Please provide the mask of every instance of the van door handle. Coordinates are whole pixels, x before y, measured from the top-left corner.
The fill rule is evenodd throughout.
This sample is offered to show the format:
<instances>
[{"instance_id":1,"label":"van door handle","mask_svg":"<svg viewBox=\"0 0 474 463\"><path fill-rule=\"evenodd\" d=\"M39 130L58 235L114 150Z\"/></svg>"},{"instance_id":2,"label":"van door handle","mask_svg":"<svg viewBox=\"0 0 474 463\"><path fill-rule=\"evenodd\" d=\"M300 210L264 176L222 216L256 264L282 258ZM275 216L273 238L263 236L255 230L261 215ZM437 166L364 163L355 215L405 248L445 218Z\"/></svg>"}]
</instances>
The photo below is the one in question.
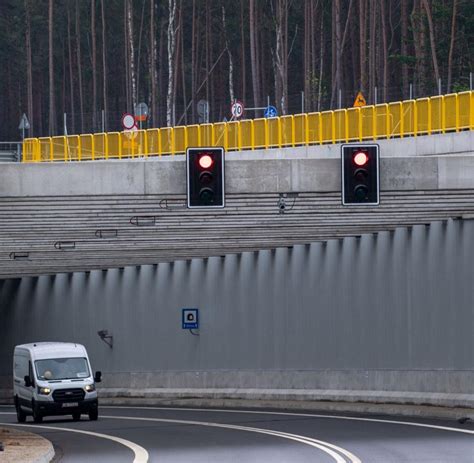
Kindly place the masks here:
<instances>
[{"instance_id":1,"label":"van door handle","mask_svg":"<svg viewBox=\"0 0 474 463\"><path fill-rule=\"evenodd\" d=\"M13 381L17 384L21 384L21 381L16 379Z\"/></svg>"}]
</instances>

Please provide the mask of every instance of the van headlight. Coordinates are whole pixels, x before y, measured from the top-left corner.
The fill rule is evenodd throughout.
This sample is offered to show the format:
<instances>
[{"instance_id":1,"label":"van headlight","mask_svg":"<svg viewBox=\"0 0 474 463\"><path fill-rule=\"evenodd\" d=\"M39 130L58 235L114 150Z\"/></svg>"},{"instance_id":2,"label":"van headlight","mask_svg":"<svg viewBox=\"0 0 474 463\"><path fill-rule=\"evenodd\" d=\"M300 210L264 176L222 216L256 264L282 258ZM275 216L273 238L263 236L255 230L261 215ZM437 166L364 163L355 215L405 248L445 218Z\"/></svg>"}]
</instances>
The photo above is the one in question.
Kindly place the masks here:
<instances>
[{"instance_id":1,"label":"van headlight","mask_svg":"<svg viewBox=\"0 0 474 463\"><path fill-rule=\"evenodd\" d=\"M37 391L38 389L38 394L43 395L49 395L51 393L51 389L48 387L39 387L38 385Z\"/></svg>"},{"instance_id":2,"label":"van headlight","mask_svg":"<svg viewBox=\"0 0 474 463\"><path fill-rule=\"evenodd\" d=\"M94 384L88 384L90 385L86 385L84 389L85 389L86 392L92 392L96 390L94 389L96 389Z\"/></svg>"}]
</instances>

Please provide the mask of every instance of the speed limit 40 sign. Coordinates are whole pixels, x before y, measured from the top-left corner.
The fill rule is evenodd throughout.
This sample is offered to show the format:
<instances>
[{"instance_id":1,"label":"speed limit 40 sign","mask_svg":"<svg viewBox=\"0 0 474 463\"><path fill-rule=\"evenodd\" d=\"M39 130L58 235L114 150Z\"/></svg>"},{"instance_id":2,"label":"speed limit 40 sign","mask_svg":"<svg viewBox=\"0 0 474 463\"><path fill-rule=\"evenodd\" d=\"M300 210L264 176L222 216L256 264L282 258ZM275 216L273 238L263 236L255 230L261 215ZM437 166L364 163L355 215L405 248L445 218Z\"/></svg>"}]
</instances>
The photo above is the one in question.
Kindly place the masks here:
<instances>
[{"instance_id":1,"label":"speed limit 40 sign","mask_svg":"<svg viewBox=\"0 0 474 463\"><path fill-rule=\"evenodd\" d=\"M231 106L231 113L234 118L239 118L243 116L244 111L244 107L243 103L237 100L233 102Z\"/></svg>"}]
</instances>

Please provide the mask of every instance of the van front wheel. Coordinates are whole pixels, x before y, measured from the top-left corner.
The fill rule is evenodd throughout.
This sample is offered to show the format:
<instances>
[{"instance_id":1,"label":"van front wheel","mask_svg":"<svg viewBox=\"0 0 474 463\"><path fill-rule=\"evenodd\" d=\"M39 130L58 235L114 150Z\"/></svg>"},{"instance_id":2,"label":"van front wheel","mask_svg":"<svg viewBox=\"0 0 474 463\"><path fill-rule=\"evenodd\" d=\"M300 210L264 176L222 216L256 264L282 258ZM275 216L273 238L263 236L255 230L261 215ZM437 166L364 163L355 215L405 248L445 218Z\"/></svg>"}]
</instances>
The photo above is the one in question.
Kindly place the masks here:
<instances>
[{"instance_id":1,"label":"van front wheel","mask_svg":"<svg viewBox=\"0 0 474 463\"><path fill-rule=\"evenodd\" d=\"M17 421L20 423L24 423L26 420L26 414L21 408L18 402L18 400L16 397L15 401L15 405L17 417Z\"/></svg>"},{"instance_id":2,"label":"van front wheel","mask_svg":"<svg viewBox=\"0 0 474 463\"><path fill-rule=\"evenodd\" d=\"M89 419L92 421L96 421L98 418L98 411L97 409L95 410L91 410L89 413Z\"/></svg>"},{"instance_id":3,"label":"van front wheel","mask_svg":"<svg viewBox=\"0 0 474 463\"><path fill-rule=\"evenodd\" d=\"M32 411L33 421L36 423L40 423L43 421L43 417L41 413L39 411L34 402L32 402Z\"/></svg>"}]
</instances>

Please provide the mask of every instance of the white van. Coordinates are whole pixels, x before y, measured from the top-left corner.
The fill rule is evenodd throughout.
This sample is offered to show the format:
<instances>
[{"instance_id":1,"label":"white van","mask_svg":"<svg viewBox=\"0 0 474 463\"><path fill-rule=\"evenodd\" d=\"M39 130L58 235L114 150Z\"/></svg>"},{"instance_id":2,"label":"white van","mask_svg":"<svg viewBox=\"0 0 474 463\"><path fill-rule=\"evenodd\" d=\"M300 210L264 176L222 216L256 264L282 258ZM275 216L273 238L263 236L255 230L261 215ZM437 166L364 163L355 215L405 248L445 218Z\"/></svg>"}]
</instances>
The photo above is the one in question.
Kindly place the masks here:
<instances>
[{"instance_id":1,"label":"white van","mask_svg":"<svg viewBox=\"0 0 474 463\"><path fill-rule=\"evenodd\" d=\"M45 415L72 415L74 420L79 420L82 413L87 414L91 420L98 420L98 399L95 384L101 381L101 372L96 372L93 378L91 367L85 347L79 344L50 342L40 342L15 346L14 351L13 370L14 388L14 401L16 409L18 422L25 422L27 415L32 415L34 422L39 423Z\"/></svg>"}]
</instances>

